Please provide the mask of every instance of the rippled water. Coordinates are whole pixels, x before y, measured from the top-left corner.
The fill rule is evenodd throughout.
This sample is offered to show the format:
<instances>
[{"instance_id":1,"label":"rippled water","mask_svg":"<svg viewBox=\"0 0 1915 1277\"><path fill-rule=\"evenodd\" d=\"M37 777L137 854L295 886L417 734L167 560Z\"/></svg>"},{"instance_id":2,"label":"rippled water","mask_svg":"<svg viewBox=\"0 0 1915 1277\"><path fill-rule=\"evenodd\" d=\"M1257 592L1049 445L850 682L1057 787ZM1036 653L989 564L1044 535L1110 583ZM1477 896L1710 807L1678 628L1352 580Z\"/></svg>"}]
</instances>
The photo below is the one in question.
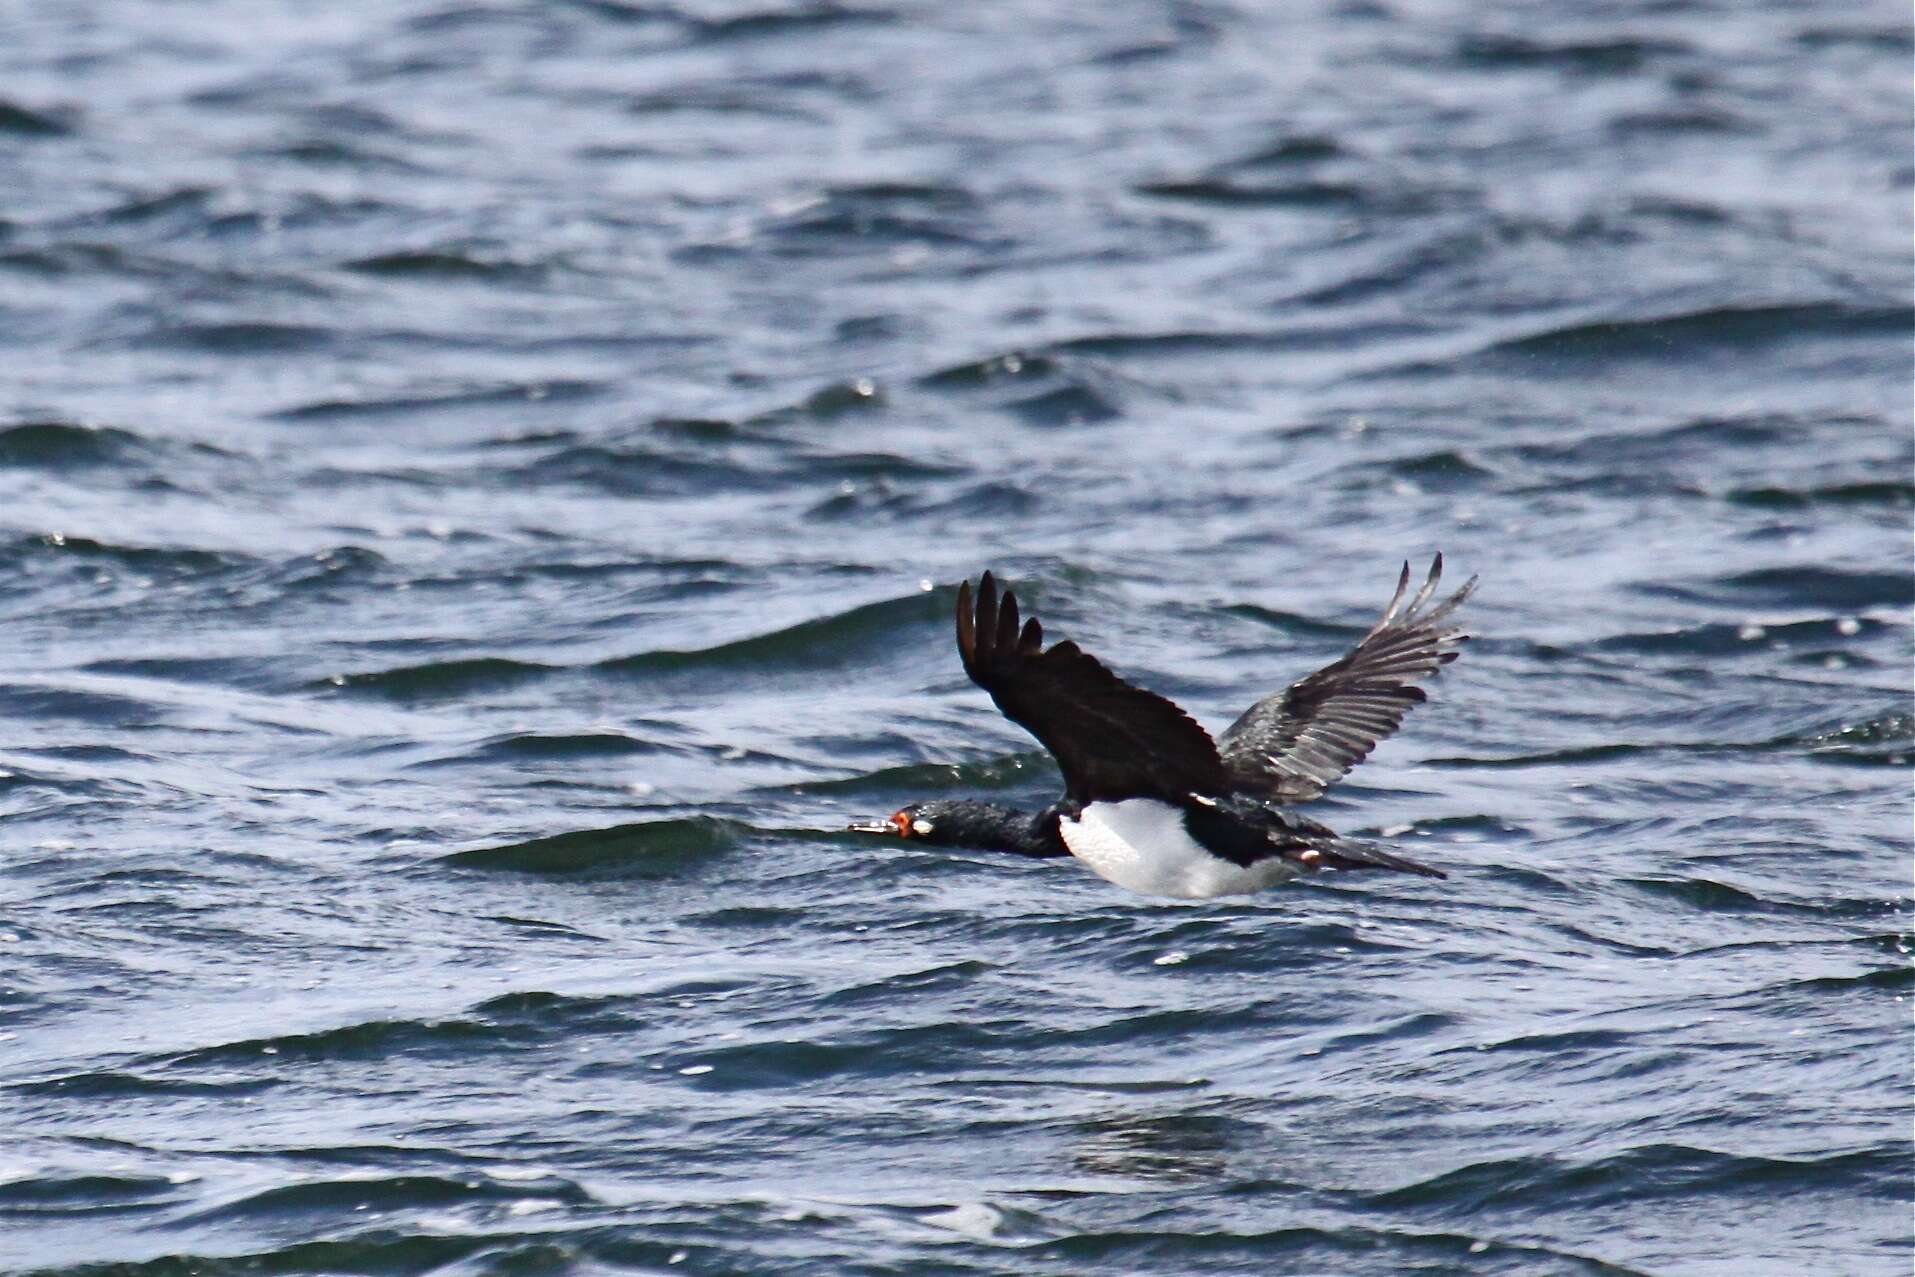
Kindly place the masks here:
<instances>
[{"instance_id":1,"label":"rippled water","mask_svg":"<svg viewBox=\"0 0 1915 1277\"><path fill-rule=\"evenodd\" d=\"M1904 1274L1910 1253L1911 386L1909 17L1904 5L1749 3L947 6L910 3L97 3L0 10L0 708L0 1269L30 1274L1033 1273ZM1485 583L1469 614L1480 636L1398 738L1313 814L1449 868L1451 879L1327 878L1254 898L1182 905L1128 896L1071 865L875 846L834 830L926 795L1048 800L1050 763L962 677L948 635L953 583L993 566L1065 634L1217 725L1352 642L1387 597L1399 561L1438 549Z\"/></svg>"}]
</instances>

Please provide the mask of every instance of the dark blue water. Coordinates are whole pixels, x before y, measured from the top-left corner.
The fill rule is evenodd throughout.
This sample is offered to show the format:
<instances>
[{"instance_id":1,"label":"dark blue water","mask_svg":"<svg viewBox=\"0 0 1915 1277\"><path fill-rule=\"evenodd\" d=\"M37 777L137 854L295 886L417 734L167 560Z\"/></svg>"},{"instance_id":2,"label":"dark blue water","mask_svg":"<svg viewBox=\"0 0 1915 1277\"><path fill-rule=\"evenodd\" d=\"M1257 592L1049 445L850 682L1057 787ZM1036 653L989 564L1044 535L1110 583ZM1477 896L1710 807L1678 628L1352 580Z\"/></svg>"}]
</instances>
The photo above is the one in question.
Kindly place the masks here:
<instances>
[{"instance_id":1,"label":"dark blue water","mask_svg":"<svg viewBox=\"0 0 1915 1277\"><path fill-rule=\"evenodd\" d=\"M1910 1260L1911 444L1910 14L1892 3L934 5L918 3L75 3L0 9L0 1267L30 1274L1610 1274L1906 1274ZM1254 898L1189 904L1130 897L1072 865L871 846L837 829L927 795L1043 802L1058 784L1047 758L963 679L948 634L953 583L992 566L1066 634L1213 725L1347 647L1386 599L1400 561L1438 550L1484 584L1468 615L1480 635L1394 742L1311 814L1448 868L1448 881L1330 876Z\"/></svg>"}]
</instances>

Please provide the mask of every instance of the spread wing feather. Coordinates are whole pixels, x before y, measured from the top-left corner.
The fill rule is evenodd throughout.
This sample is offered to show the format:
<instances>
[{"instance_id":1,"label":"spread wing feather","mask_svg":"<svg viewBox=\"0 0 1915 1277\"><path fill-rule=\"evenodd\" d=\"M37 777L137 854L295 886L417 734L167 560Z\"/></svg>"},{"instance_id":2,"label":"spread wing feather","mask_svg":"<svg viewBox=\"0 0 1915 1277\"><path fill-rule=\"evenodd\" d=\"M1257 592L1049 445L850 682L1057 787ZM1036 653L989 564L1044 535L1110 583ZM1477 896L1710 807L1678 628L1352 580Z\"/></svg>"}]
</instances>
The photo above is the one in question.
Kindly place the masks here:
<instances>
[{"instance_id":1,"label":"spread wing feather","mask_svg":"<svg viewBox=\"0 0 1915 1277\"><path fill-rule=\"evenodd\" d=\"M1287 803L1313 799L1364 760L1379 741L1397 730L1410 708L1427 698L1415 683L1456 658L1457 648L1469 636L1445 624L1474 590L1476 577L1438 605L1423 612L1440 578L1443 560L1437 554L1425 581L1405 607L1411 572L1406 561L1394 596L1380 620L1349 653L1287 688L1256 703L1223 733L1217 744L1231 783L1239 790Z\"/></svg>"},{"instance_id":2,"label":"spread wing feather","mask_svg":"<svg viewBox=\"0 0 1915 1277\"><path fill-rule=\"evenodd\" d=\"M1001 592L988 571L974 594L968 581L959 588L956 611L957 643L966 674L989 693L1002 712L1037 738L1056 757L1070 798L1081 803L1143 796L1181 802L1188 794L1219 794L1226 781L1224 764L1207 732L1172 701L1127 683L1068 639L1044 649L1042 627L1035 618L1020 623L1018 601L1009 590Z\"/></svg>"}]
</instances>

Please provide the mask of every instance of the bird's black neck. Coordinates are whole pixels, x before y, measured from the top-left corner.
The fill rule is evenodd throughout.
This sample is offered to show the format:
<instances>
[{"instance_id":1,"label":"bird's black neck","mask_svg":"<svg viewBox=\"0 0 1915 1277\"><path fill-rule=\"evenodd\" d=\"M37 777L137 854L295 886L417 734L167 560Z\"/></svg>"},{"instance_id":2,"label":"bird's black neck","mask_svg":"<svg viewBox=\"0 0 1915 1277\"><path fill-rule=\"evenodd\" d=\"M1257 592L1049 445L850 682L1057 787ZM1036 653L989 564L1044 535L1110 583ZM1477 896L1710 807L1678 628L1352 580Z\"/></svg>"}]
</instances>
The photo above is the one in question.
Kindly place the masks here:
<instances>
[{"instance_id":1,"label":"bird's black neck","mask_svg":"<svg viewBox=\"0 0 1915 1277\"><path fill-rule=\"evenodd\" d=\"M1004 852L1033 857L1057 857L1071 854L1063 843L1058 826L1060 807L1053 806L1035 814L972 800L940 804L930 841L945 845Z\"/></svg>"}]
</instances>

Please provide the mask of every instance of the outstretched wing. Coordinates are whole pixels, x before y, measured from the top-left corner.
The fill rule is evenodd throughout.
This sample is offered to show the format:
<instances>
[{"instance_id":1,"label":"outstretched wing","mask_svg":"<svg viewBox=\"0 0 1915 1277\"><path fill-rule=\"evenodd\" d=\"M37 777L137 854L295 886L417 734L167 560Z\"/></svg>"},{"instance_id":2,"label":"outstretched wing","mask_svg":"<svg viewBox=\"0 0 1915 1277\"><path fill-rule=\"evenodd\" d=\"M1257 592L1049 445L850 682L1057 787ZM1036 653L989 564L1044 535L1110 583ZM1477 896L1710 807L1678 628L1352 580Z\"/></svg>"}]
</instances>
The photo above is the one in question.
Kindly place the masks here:
<instances>
[{"instance_id":1,"label":"outstretched wing","mask_svg":"<svg viewBox=\"0 0 1915 1277\"><path fill-rule=\"evenodd\" d=\"M1223 733L1218 744L1230 780L1236 788L1283 802L1300 802L1316 797L1367 757L1376 744L1396 730L1411 707L1427 698L1416 682L1457 657L1457 647L1469 636L1444 624L1475 589L1476 577L1435 608L1422 612L1440 578L1443 561L1439 552L1426 580L1406 608L1402 606L1411 576L1406 562L1394 597L1380 620L1348 654L1282 691L1256 703Z\"/></svg>"},{"instance_id":2,"label":"outstretched wing","mask_svg":"<svg viewBox=\"0 0 1915 1277\"><path fill-rule=\"evenodd\" d=\"M974 597L968 580L959 589L956 613L958 646L966 673L989 694L1003 713L1034 736L1056 757L1070 798L1081 803L1143 796L1181 802L1189 793L1217 794L1225 783L1224 765L1208 733L1171 701L1123 681L1070 640L1043 649L1042 626L1033 618L1020 625L1018 604L1012 592L1002 592L987 571Z\"/></svg>"}]
</instances>

